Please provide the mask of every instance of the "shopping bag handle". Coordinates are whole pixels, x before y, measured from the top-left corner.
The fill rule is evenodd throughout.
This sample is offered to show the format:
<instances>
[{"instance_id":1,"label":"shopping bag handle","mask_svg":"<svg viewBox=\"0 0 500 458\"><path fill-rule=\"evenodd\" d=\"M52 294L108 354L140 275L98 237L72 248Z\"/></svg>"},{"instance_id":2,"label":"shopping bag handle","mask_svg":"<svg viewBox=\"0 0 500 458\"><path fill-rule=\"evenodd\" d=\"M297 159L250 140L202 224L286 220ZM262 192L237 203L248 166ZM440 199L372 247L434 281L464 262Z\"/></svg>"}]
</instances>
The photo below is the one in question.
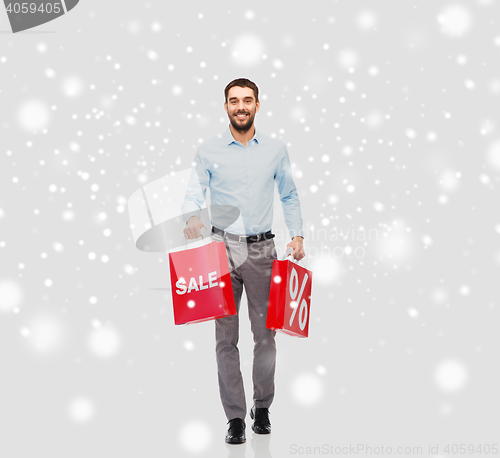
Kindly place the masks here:
<instances>
[{"instance_id":1,"label":"shopping bag handle","mask_svg":"<svg viewBox=\"0 0 500 458\"><path fill-rule=\"evenodd\" d=\"M285 260L290 257L290 259L289 260L298 264L300 262L302 262L303 265L301 266L305 268L305 265L301 258L301 260L296 260L293 256L293 247L290 247L285 253L284 258L283 256L282 260Z\"/></svg>"},{"instance_id":2,"label":"shopping bag handle","mask_svg":"<svg viewBox=\"0 0 500 458\"><path fill-rule=\"evenodd\" d=\"M188 250L188 245L193 244L195 244L195 247L202 246L209 243L213 242L210 232L208 236L204 237L202 233L202 230L200 228L200 236L199 236L195 239L187 239L184 235L184 248ZM202 227L204 227L207 232L209 230L204 226ZM187 241L192 240L191 243ZM201 240L199 240L199 239L201 235Z\"/></svg>"}]
</instances>

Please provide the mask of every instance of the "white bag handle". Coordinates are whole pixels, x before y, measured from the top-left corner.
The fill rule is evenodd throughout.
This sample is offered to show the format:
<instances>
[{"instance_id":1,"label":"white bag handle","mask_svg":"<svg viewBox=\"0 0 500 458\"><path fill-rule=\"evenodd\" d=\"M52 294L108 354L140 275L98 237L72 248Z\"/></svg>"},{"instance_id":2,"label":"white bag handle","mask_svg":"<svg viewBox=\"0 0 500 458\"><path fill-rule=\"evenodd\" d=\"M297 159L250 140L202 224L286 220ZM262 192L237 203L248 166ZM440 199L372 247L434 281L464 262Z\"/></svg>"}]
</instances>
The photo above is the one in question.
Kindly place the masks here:
<instances>
[{"instance_id":1,"label":"white bag handle","mask_svg":"<svg viewBox=\"0 0 500 458\"><path fill-rule=\"evenodd\" d=\"M304 262L302 260L296 260L293 256L293 249L291 246L285 253L284 258L283 256L282 260L285 260L290 257L290 259L289 260L298 264L301 262L303 267L305 268Z\"/></svg>"},{"instance_id":2,"label":"white bag handle","mask_svg":"<svg viewBox=\"0 0 500 458\"><path fill-rule=\"evenodd\" d=\"M208 236L202 234L201 239L199 237L193 241L188 242L188 240L194 240L192 239L187 239L183 234L182 237L184 242L183 245L179 245L175 248L168 250L169 253L172 252L184 251L190 249L210 244L214 241L209 234Z\"/></svg>"}]
</instances>

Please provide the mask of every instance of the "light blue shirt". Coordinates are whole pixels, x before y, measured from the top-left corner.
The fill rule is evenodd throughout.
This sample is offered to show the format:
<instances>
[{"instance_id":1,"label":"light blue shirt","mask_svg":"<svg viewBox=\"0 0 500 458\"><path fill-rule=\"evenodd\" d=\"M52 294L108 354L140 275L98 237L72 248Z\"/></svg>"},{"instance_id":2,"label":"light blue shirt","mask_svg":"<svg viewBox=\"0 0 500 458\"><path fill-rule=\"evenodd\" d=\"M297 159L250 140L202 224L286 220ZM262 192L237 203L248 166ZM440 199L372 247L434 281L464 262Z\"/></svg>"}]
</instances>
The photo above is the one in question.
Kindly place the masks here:
<instances>
[{"instance_id":1,"label":"light blue shirt","mask_svg":"<svg viewBox=\"0 0 500 458\"><path fill-rule=\"evenodd\" d=\"M196 213L198 216L205 200L207 187L209 187L211 200L211 224L235 235L254 235L272 230L274 194L274 183L276 183L283 209L286 223L292 238L298 235L303 236L301 210L298 194L293 179L287 147L282 141L255 131L253 138L249 140L246 147L240 142L235 140L228 124L225 132L204 142L198 149L196 153L188 187L182 209L184 222ZM237 219L233 218L225 227L220 227L216 224L220 219L214 218L214 206L221 205L236 207Z\"/></svg>"}]
</instances>

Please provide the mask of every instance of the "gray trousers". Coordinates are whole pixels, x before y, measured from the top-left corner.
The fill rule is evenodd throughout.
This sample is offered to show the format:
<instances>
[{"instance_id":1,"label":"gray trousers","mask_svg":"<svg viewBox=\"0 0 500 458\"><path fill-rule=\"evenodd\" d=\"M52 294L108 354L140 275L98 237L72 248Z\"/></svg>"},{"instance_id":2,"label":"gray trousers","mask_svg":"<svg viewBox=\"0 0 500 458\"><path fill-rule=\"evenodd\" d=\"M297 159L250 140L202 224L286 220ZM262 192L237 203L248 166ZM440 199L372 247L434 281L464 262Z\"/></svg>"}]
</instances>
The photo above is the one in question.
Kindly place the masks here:
<instances>
[{"instance_id":1,"label":"gray trousers","mask_svg":"<svg viewBox=\"0 0 500 458\"><path fill-rule=\"evenodd\" d=\"M276 356L275 331L266 328L268 301L272 274L273 260L277 258L274 239L270 239L252 243L241 242L225 238L225 241L237 314L215 320L216 356L220 396L227 419L240 418L244 419L246 415L246 403L240 364L239 351L237 345L239 337L239 312L243 286L247 296L248 310L254 342L252 375L253 381L253 399L255 407L270 407L274 397L274 381ZM217 241L224 241L221 235L212 233L211 238Z\"/></svg>"}]
</instances>

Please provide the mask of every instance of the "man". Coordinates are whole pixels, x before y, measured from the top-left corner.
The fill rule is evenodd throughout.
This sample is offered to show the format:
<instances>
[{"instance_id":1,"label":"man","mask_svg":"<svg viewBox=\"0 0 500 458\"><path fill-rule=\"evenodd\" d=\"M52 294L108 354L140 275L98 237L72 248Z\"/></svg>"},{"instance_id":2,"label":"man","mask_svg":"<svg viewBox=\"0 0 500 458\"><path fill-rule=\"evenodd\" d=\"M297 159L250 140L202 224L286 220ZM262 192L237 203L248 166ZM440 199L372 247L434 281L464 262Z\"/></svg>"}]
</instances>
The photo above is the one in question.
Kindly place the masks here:
<instances>
[{"instance_id":1,"label":"man","mask_svg":"<svg viewBox=\"0 0 500 458\"><path fill-rule=\"evenodd\" d=\"M219 387L222 404L230 425L226 437L226 442L236 444L245 442L245 428L246 404L237 345L239 334L238 317L243 285L247 295L249 315L254 341L253 378L253 406L249 414L254 421L251 429L258 434L270 434L269 407L273 401L276 352L275 331L266 328L267 311L273 262L277 256L272 232L274 182L277 185L291 239L287 246L293 248L293 255L298 261L304 257L301 210L296 188L294 184L286 145L281 141L257 132L254 126L254 118L260 107L257 85L247 79L241 78L233 81L226 86L224 107L230 122L225 133L202 144L197 151L189 185L182 208L183 217L187 222L183 235L188 239L198 238L204 225L198 216L204 201L207 186L210 190L211 202L212 238L226 243L237 315L215 319L216 349Z\"/></svg>"}]
</instances>

